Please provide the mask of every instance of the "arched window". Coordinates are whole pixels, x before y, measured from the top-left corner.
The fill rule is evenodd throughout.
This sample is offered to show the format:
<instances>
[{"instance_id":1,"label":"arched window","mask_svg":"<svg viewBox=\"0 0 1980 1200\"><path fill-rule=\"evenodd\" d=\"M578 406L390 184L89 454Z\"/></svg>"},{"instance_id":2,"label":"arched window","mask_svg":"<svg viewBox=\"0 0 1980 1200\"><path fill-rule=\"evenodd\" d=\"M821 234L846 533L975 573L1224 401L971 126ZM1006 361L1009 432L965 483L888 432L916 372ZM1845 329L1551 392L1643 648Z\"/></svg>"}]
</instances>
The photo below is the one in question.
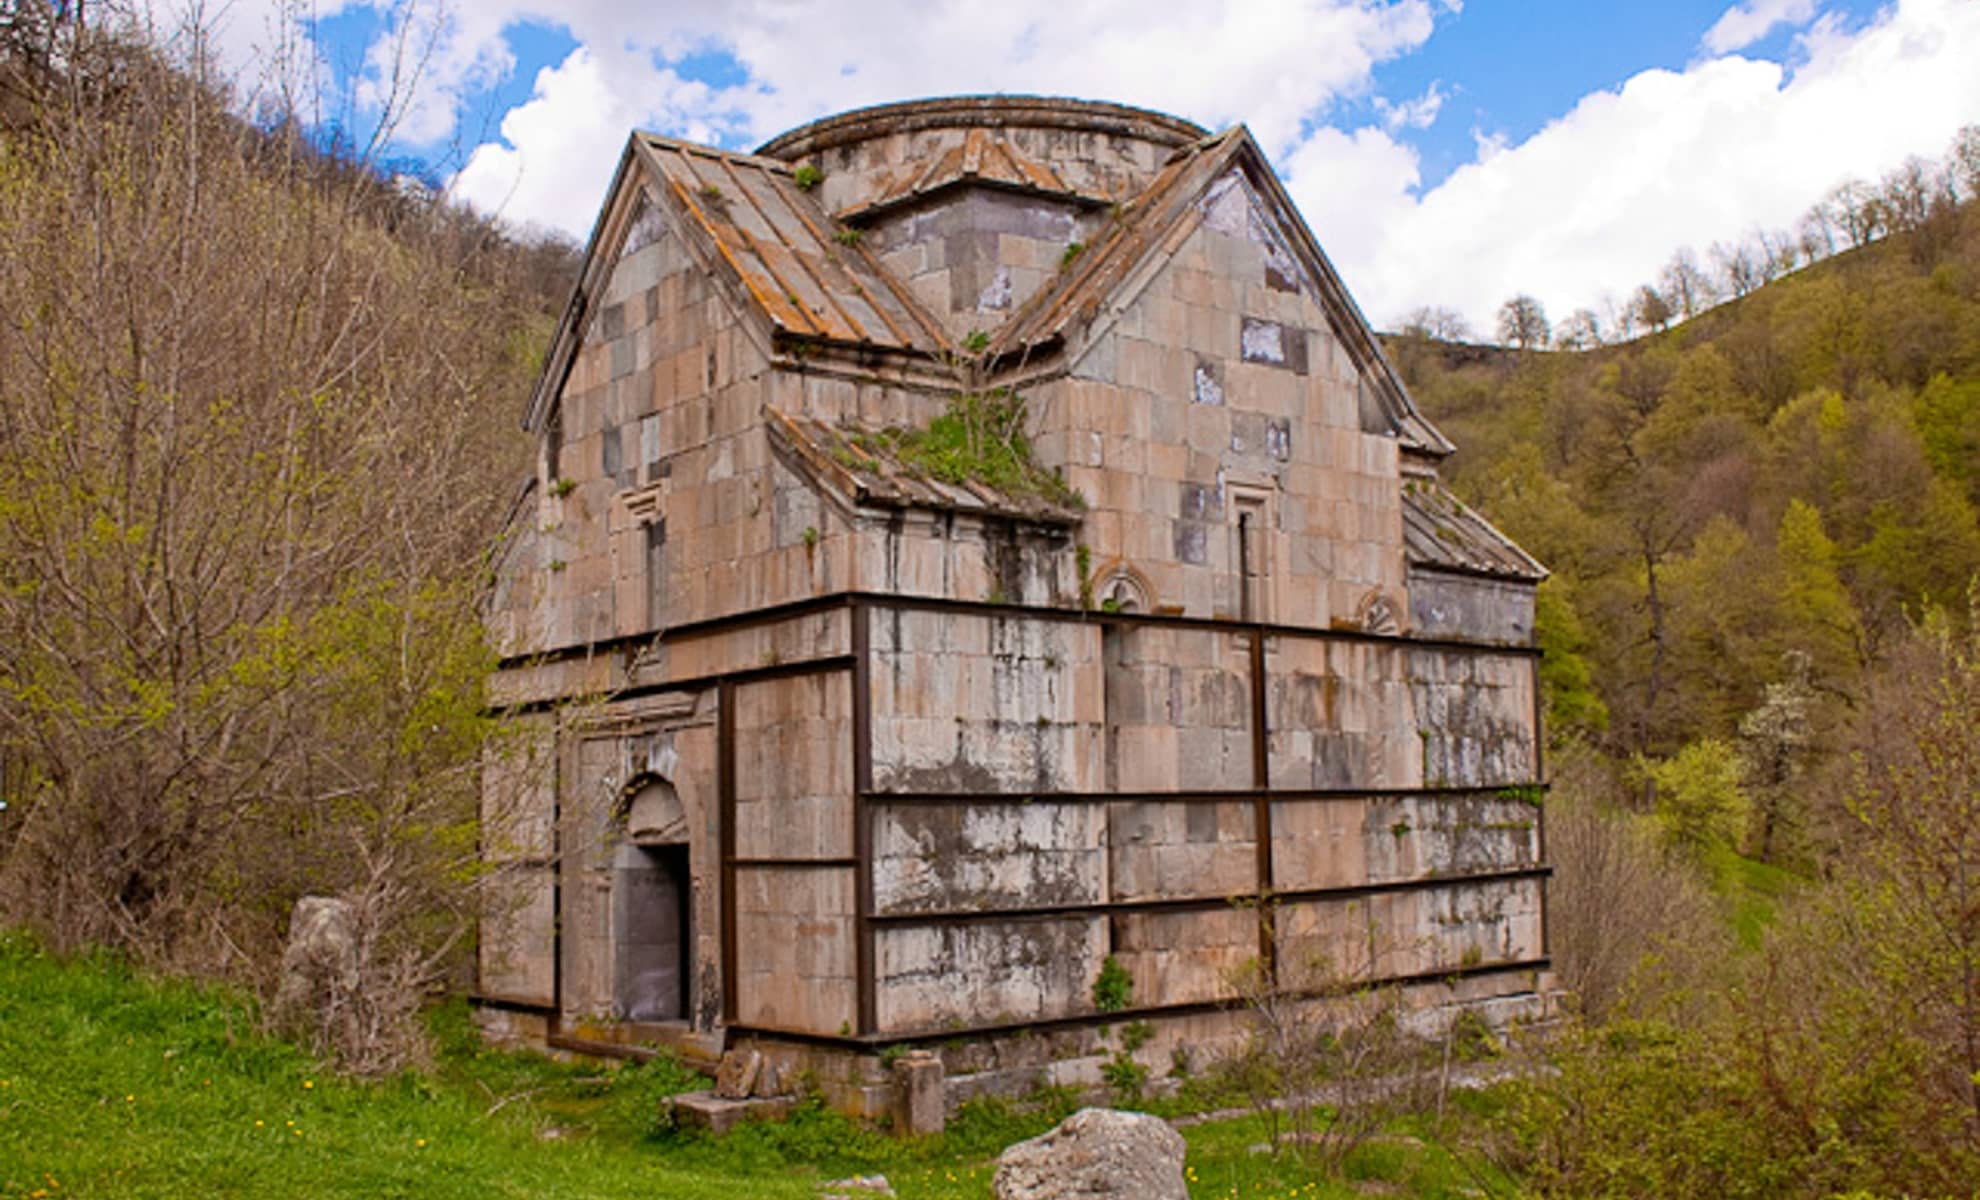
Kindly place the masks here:
<instances>
[{"instance_id":1,"label":"arched window","mask_svg":"<svg viewBox=\"0 0 1980 1200\"><path fill-rule=\"evenodd\" d=\"M656 775L644 774L631 781L621 793L620 818L626 839L640 845L680 844L688 841L688 829L684 808L672 783Z\"/></svg>"}]
</instances>

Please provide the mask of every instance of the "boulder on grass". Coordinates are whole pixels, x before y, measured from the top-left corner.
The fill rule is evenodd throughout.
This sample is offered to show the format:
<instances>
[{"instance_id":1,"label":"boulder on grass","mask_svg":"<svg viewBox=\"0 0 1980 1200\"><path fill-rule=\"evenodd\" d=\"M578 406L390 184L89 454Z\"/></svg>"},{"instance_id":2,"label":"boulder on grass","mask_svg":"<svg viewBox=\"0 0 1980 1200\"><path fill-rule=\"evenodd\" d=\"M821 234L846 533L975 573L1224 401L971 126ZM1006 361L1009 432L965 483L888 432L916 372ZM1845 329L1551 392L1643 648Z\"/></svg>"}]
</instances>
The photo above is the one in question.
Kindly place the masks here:
<instances>
[{"instance_id":1,"label":"boulder on grass","mask_svg":"<svg viewBox=\"0 0 1980 1200\"><path fill-rule=\"evenodd\" d=\"M1089 1108L1072 1114L1050 1132L1007 1148L1000 1157L992 1185L996 1200L1188 1200L1183 1170L1186 1143L1165 1120L1144 1114Z\"/></svg>"},{"instance_id":2,"label":"boulder on grass","mask_svg":"<svg viewBox=\"0 0 1980 1200\"><path fill-rule=\"evenodd\" d=\"M287 1017L301 1017L312 1025L343 1004L359 987L360 970L354 912L348 900L307 895L296 902L283 958L276 1008Z\"/></svg>"}]
</instances>

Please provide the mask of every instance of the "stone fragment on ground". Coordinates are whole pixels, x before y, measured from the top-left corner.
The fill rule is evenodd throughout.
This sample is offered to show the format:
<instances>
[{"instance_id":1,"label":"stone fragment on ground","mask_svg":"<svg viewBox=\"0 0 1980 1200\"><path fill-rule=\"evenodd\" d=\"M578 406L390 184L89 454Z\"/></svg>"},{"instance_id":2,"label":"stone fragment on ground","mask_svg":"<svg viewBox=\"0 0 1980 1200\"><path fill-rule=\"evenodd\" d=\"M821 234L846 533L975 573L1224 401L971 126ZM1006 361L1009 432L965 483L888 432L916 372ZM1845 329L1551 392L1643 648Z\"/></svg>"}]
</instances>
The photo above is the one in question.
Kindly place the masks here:
<instances>
[{"instance_id":1,"label":"stone fragment on ground","mask_svg":"<svg viewBox=\"0 0 1980 1200\"><path fill-rule=\"evenodd\" d=\"M993 1182L993 1195L999 1200L1188 1200L1183 1172L1185 1141L1165 1120L1144 1114L1089 1108L1072 1114L1050 1132L1007 1148L999 1159Z\"/></svg>"},{"instance_id":2,"label":"stone fragment on ground","mask_svg":"<svg viewBox=\"0 0 1980 1200\"><path fill-rule=\"evenodd\" d=\"M896 1193L884 1174L856 1176L820 1184L823 1193L819 1200L869 1200L873 1197L894 1197Z\"/></svg>"},{"instance_id":3,"label":"stone fragment on ground","mask_svg":"<svg viewBox=\"0 0 1980 1200\"><path fill-rule=\"evenodd\" d=\"M717 1070L714 1092L717 1097L730 1100L746 1099L751 1095L762 1067L762 1055L754 1048L728 1050L723 1055Z\"/></svg>"},{"instance_id":4,"label":"stone fragment on ground","mask_svg":"<svg viewBox=\"0 0 1980 1200\"><path fill-rule=\"evenodd\" d=\"M350 1000L360 985L355 911L347 900L332 897L303 896L294 905L287 945L283 956L275 1010L280 1020L320 1029L334 1037L341 1031L326 1027L340 1017L350 1021Z\"/></svg>"}]
</instances>

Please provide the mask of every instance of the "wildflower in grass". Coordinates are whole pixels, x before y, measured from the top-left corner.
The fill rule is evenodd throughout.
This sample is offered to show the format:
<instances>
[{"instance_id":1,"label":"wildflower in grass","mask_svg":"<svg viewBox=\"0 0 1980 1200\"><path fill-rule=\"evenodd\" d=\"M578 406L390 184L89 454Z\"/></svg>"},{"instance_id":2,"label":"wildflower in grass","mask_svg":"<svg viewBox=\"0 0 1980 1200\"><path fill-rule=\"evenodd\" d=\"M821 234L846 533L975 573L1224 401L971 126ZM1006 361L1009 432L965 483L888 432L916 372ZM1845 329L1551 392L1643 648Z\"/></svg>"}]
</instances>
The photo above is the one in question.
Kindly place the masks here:
<instances>
[{"instance_id":1,"label":"wildflower in grass","mask_svg":"<svg viewBox=\"0 0 1980 1200\"><path fill-rule=\"evenodd\" d=\"M313 1089L314 1085L312 1080L307 1080L302 1081L302 1088L306 1090Z\"/></svg>"},{"instance_id":2,"label":"wildflower in grass","mask_svg":"<svg viewBox=\"0 0 1980 1200\"><path fill-rule=\"evenodd\" d=\"M254 1127L258 1129L264 1127L264 1122L257 1118L254 1122Z\"/></svg>"},{"instance_id":3,"label":"wildflower in grass","mask_svg":"<svg viewBox=\"0 0 1980 1200\"><path fill-rule=\"evenodd\" d=\"M416 1147L423 1148L427 1145L426 1139L422 1138L418 1138L415 1143Z\"/></svg>"}]
</instances>

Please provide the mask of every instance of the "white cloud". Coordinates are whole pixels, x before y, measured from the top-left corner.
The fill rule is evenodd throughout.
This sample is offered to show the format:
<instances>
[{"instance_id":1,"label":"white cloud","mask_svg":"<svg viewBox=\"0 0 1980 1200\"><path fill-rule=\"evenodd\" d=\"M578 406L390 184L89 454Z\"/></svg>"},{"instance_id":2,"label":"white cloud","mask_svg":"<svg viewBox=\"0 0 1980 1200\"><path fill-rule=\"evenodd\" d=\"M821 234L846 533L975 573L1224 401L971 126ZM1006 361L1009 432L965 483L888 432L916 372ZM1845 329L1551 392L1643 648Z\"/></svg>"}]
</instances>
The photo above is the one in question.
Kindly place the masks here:
<instances>
[{"instance_id":1,"label":"white cloud","mask_svg":"<svg viewBox=\"0 0 1980 1200\"><path fill-rule=\"evenodd\" d=\"M557 16L585 51L537 78L537 92L502 125L502 142L477 148L457 188L473 204L574 231L588 229L597 196L591 189L536 187L525 180L562 177L576 145L619 147L633 125L694 138L716 130L742 141L761 139L816 117L864 104L967 92L1070 94L1137 104L1187 116L1214 128L1243 120L1274 153L1297 146L1304 123L1339 97L1365 93L1373 66L1422 45L1444 0L1210 0L1193 6L1151 9L1139 0L1101 0L1074 6L1055 0L1014 0L995 6L967 0L870 0L833 7L753 0L670 8L663 24L634 0L584 0ZM434 57L430 74L438 94L470 89L510 21L540 16L525 3L495 2L461 19ZM664 63L708 49L730 55L748 77L742 86L693 94ZM1441 96L1411 101L1410 119L1428 120Z\"/></svg>"},{"instance_id":2,"label":"white cloud","mask_svg":"<svg viewBox=\"0 0 1980 1200\"><path fill-rule=\"evenodd\" d=\"M1702 46L1712 54L1721 55L1744 49L1763 38L1779 25L1801 26L1815 16L1816 0L1747 0L1726 10L1702 38Z\"/></svg>"},{"instance_id":3,"label":"white cloud","mask_svg":"<svg viewBox=\"0 0 1980 1200\"><path fill-rule=\"evenodd\" d=\"M1385 126L1393 132L1406 128L1419 130L1429 128L1435 121L1447 96L1441 89L1441 81L1433 81L1421 96L1397 104L1380 97L1375 98L1374 105L1383 118Z\"/></svg>"},{"instance_id":4,"label":"white cloud","mask_svg":"<svg viewBox=\"0 0 1980 1200\"><path fill-rule=\"evenodd\" d=\"M1488 147L1429 192L1416 195L1414 153L1373 126L1348 135L1324 130L1285 159L1290 189L1372 318L1387 324L1423 303L1456 307L1478 328L1487 328L1498 303L1516 291L1536 294L1555 318L1652 279L1676 248L1737 239L1757 228L1786 227L1845 175L1876 178L1911 154L1940 156L1960 125L1980 118L1980 7L1966 0L1902 0L1864 29L1848 34L1833 22L1819 23L1801 43L1807 60L1790 74L1778 64L1735 57L1710 58L1679 72L1656 70L1637 74L1616 91L1594 93L1523 143Z\"/></svg>"},{"instance_id":5,"label":"white cloud","mask_svg":"<svg viewBox=\"0 0 1980 1200\"><path fill-rule=\"evenodd\" d=\"M500 124L501 142L479 145L453 183L455 192L487 211L500 212L519 224L544 226L584 236L601 203L631 128L660 124L694 141L715 142L727 131L714 120L724 109L724 94L665 70L644 81L637 93L616 86L610 63L580 46L559 65L540 70L531 99L508 112Z\"/></svg>"},{"instance_id":6,"label":"white cloud","mask_svg":"<svg viewBox=\"0 0 1980 1200\"><path fill-rule=\"evenodd\" d=\"M820 115L867 103L975 91L1075 94L1144 105L1217 126L1245 120L1277 159L1322 241L1373 318L1388 323L1421 303L1456 307L1481 329L1505 295L1534 292L1556 317L1651 279L1673 251L1789 224L1843 175L1879 176L1909 154L1939 155L1960 123L1980 119L1980 7L1971 0L1898 0L1859 30L1822 16L1797 39L1797 67L1724 54L1635 76L1612 91L1595 92L1522 143L1479 132L1472 160L1425 192L1408 134L1439 116L1443 85L1401 103L1376 100L1377 122L1348 131L1315 124L1338 99L1369 95L1373 67L1420 47L1452 0L1207 0L1192 7L1148 7L1139 0L1013 0L993 7L966 0L862 0L833 7L782 0L680 0L660 14L642 0L570 0L551 14L548 0L489 0L459 6L422 67L433 96L405 127L429 133L451 120L457 98L508 67L505 29L530 19L566 27L581 48L538 75L531 98L502 117L499 139L473 148L455 182L457 193L487 211L585 234L630 127L744 145ZM1742 47L1782 22L1808 22L1814 0L1748 0L1722 15L1707 41ZM708 51L734 60L744 81L723 89L684 79L666 64ZM233 0L234 43L256 22L276 26L297 0ZM345 5L385 0L317 0L319 16Z\"/></svg>"}]
</instances>

